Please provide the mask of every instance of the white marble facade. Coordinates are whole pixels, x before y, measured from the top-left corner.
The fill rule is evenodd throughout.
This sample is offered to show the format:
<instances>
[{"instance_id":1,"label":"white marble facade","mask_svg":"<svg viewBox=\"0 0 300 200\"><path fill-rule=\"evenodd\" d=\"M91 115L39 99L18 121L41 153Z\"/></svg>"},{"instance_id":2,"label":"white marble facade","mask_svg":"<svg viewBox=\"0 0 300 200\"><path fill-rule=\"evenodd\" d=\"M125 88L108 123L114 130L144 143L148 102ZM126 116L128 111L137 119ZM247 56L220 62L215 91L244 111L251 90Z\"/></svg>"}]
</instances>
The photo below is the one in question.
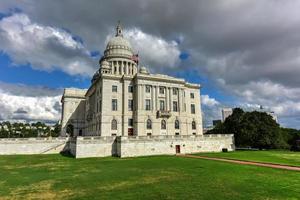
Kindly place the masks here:
<instances>
[{"instance_id":1,"label":"white marble facade","mask_svg":"<svg viewBox=\"0 0 300 200\"><path fill-rule=\"evenodd\" d=\"M138 62L129 42L124 38L121 26L119 24L116 28L116 35L108 43L104 55L99 61L100 67L93 77L91 87L87 90L73 89L71 88L65 89L62 99L63 110L62 115L62 136L70 135L77 136L138 136L179 135L202 135L202 120L200 96L200 85L188 83L183 79L176 78L165 75L157 74L150 74L145 67L138 67Z\"/></svg>"}]
</instances>

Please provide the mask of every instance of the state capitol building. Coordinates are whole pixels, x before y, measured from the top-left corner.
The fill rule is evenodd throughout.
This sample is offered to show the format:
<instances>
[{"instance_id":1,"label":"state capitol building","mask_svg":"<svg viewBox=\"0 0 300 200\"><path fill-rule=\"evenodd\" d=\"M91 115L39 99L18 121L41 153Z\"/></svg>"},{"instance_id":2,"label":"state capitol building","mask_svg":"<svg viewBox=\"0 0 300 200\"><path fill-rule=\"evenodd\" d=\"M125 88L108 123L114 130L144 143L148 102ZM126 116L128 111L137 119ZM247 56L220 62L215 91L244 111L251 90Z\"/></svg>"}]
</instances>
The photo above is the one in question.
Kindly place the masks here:
<instances>
[{"instance_id":1,"label":"state capitol building","mask_svg":"<svg viewBox=\"0 0 300 200\"><path fill-rule=\"evenodd\" d=\"M100 60L100 68L95 74L92 79L92 84L88 90L70 89L65 89L62 101L63 105L62 126L62 135L67 133L82 136L95 135L102 136L163 135L191 135L202 134L202 122L200 102L200 85L188 83L184 80L165 75L155 74L150 74L145 67L138 68L137 64L138 60L137 56L135 55L129 42L124 37L120 23L116 28L116 35L108 43L104 55Z\"/></svg>"},{"instance_id":2,"label":"state capitol building","mask_svg":"<svg viewBox=\"0 0 300 200\"><path fill-rule=\"evenodd\" d=\"M185 138L203 136L201 107L200 96L200 85L189 83L182 79L160 74L150 74L146 67L138 67L138 55L135 54L130 44L123 35L122 27L119 23L116 28L116 32L115 36L111 38L106 47L103 57L99 61L100 65L99 70L96 71L91 81L91 85L88 90L70 88L66 88L62 97L62 127L61 136L83 136L83 138L88 136L114 138L120 137L127 138L161 138L159 139L181 138L181 142L185 142Z\"/></svg>"}]
</instances>

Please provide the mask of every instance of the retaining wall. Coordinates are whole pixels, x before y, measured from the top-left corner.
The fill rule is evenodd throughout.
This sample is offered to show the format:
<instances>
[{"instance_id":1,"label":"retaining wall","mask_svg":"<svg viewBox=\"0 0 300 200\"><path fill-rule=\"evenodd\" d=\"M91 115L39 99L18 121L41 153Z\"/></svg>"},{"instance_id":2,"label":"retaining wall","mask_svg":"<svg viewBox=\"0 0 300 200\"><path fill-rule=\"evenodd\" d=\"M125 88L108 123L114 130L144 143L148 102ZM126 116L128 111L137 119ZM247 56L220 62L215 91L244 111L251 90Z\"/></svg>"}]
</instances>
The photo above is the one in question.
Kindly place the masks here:
<instances>
[{"instance_id":1,"label":"retaining wall","mask_svg":"<svg viewBox=\"0 0 300 200\"><path fill-rule=\"evenodd\" d=\"M62 151L68 151L77 158L94 157L103 157L110 156L129 157L155 155L171 155L176 154L176 148L183 154L203 152L220 152L224 148L228 149L229 152L235 150L234 141L234 136L230 134L220 134L218 135L203 135L157 136L138 136L134 137L120 136L102 136L88 137L66 138L8 138L0 139L0 155L25 154L44 154L59 153Z\"/></svg>"},{"instance_id":2,"label":"retaining wall","mask_svg":"<svg viewBox=\"0 0 300 200\"><path fill-rule=\"evenodd\" d=\"M117 138L118 148L118 156L123 157L129 157L151 155L161 155L165 154L172 155L176 154L176 145L179 149L180 153L187 154L191 153L206 152L220 152L225 147L228 151L232 151L235 149L234 142L234 136L231 134L217 134L215 135L207 135L185 136L154 136L146 137L148 136L126 137L122 136Z\"/></svg>"},{"instance_id":3,"label":"retaining wall","mask_svg":"<svg viewBox=\"0 0 300 200\"><path fill-rule=\"evenodd\" d=\"M1 138L0 141L0 155L4 155L23 154L52 154L59 153L64 150L68 150L68 138Z\"/></svg>"},{"instance_id":4,"label":"retaining wall","mask_svg":"<svg viewBox=\"0 0 300 200\"><path fill-rule=\"evenodd\" d=\"M76 144L75 143L76 149L77 150L71 150L71 152L76 158L93 157L104 157L117 155L117 151L116 138L115 136L96 136L94 137L77 137ZM71 142L71 146L73 147L74 146L73 142Z\"/></svg>"}]
</instances>

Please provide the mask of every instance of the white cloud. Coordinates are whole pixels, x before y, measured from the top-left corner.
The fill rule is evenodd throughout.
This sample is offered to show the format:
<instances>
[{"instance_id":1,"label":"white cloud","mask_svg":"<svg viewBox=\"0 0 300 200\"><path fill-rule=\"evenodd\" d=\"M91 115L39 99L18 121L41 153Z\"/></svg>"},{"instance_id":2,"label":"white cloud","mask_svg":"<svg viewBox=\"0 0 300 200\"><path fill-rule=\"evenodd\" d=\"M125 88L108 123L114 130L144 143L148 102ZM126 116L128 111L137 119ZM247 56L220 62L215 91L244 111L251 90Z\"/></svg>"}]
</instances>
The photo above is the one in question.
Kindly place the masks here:
<instances>
[{"instance_id":1,"label":"white cloud","mask_svg":"<svg viewBox=\"0 0 300 200\"><path fill-rule=\"evenodd\" d=\"M201 103L203 115L203 118L204 126L211 126L213 121L213 120L217 120L221 119L221 112L223 105L215 99L210 97L209 95L201 95Z\"/></svg>"},{"instance_id":2,"label":"white cloud","mask_svg":"<svg viewBox=\"0 0 300 200\"><path fill-rule=\"evenodd\" d=\"M140 61L140 65L145 65L149 69L156 71L163 71L164 68L176 68L180 61L179 57L180 53L178 44L174 41L168 41L160 37L146 33L138 28L134 28L130 29L124 29L124 38L128 39L132 47L134 52L139 54ZM114 34L110 33L106 36L106 40L104 41L105 45Z\"/></svg>"},{"instance_id":3,"label":"white cloud","mask_svg":"<svg viewBox=\"0 0 300 200\"><path fill-rule=\"evenodd\" d=\"M260 105L270 110L275 112L275 113L279 118L283 117L300 116L300 101L299 103L300 95L300 88L295 88L287 87L283 85L278 83L274 83L270 81L259 81L257 82L250 82L246 84L242 85L235 86L229 86L236 95L242 97L248 104L257 107ZM247 104L243 103L242 106Z\"/></svg>"},{"instance_id":4,"label":"white cloud","mask_svg":"<svg viewBox=\"0 0 300 200\"><path fill-rule=\"evenodd\" d=\"M209 97L209 95L201 95L201 103L204 105L211 106L209 107L214 106L221 104L214 98Z\"/></svg>"},{"instance_id":5,"label":"white cloud","mask_svg":"<svg viewBox=\"0 0 300 200\"><path fill-rule=\"evenodd\" d=\"M44 88L45 92L39 93L42 89L39 87L30 87L23 85L19 85L5 84L9 86L8 88L2 87L4 84L0 84L0 109L1 111L0 116L0 120L16 120L37 121L54 122L59 120L61 116L61 102L60 104L61 95L55 94L59 91L53 91L49 89ZM17 88L23 89L23 93L17 96L11 89L19 89ZM35 88L37 92L36 96L32 96L32 92ZM49 94L47 97L47 90ZM50 96L54 94L56 95L54 96ZM26 94L28 91L28 95Z\"/></svg>"},{"instance_id":6,"label":"white cloud","mask_svg":"<svg viewBox=\"0 0 300 200\"><path fill-rule=\"evenodd\" d=\"M142 65L146 65L147 67L154 70L158 70L162 68L173 68L178 67L179 62L179 58L180 52L178 44L174 41L168 41L160 37L146 33L137 28L126 30L124 34L129 40L135 50L138 51Z\"/></svg>"},{"instance_id":7,"label":"white cloud","mask_svg":"<svg viewBox=\"0 0 300 200\"><path fill-rule=\"evenodd\" d=\"M180 61L179 57L180 53L178 43L173 40L169 41L157 36L149 34L144 32L138 28L134 28L130 29L124 29L124 37L129 40L129 41L132 46L134 53L139 53L140 65L145 65L149 69L153 70L157 72L165 70L167 68L177 68ZM110 32L106 37L104 42L105 44L114 36L114 32Z\"/></svg>"},{"instance_id":8,"label":"white cloud","mask_svg":"<svg viewBox=\"0 0 300 200\"><path fill-rule=\"evenodd\" d=\"M300 116L298 110L300 79L300 62L299 58L300 30L300 2L292 0L284 1L252 1L246 0L222 1L188 1L172 0L148 2L143 0L117 1L105 1L99 6L99 1L79 1L71 4L66 1L42 1L30 0L24 1L2 0L0 6L1 13L8 13L10 8L17 7L30 17L29 25L20 24L20 19L14 21L15 27L8 27L12 30L19 24L21 31L18 37L23 37L25 42L29 41L42 50L40 54L29 48L25 48L26 52L16 49L13 41L9 41L9 45L2 41L3 35L0 39L1 44L0 48L5 48L14 60L33 63L41 69L54 69L49 63L54 63L55 68L61 69L71 74L81 74L87 71L89 75L94 71L81 68L90 61L86 57L86 46L80 47L80 43L76 42L78 51L74 50L73 42L66 37L71 43L63 43L59 37L50 31L51 35L44 40L51 41L50 47L45 49L36 33L28 33L27 29L21 30L30 25L46 28L53 28L60 33L64 31L54 27L64 27L81 36L84 40L89 49L97 50L118 19L124 22L124 28L130 27L126 34L133 34L132 44L140 54L143 64L154 70L173 69L177 66L179 49L189 53L189 60L179 63L187 66L181 66L182 71L189 69L198 70L201 75L220 84L225 93L239 98L240 102L252 104L261 104L269 106L281 116ZM181 44L175 44L172 40L177 37ZM132 7L136 8L133 15ZM28 34L34 35L28 38ZM72 63L79 59L78 63ZM52 27L46 26L50 23Z\"/></svg>"},{"instance_id":9,"label":"white cloud","mask_svg":"<svg viewBox=\"0 0 300 200\"><path fill-rule=\"evenodd\" d=\"M3 18L0 22L0 40L1 44L0 49L12 57L14 64L25 64L29 63L34 69L49 71L56 69L61 70L71 75L78 75L89 76L94 73L95 69L94 62L91 58L89 52L81 42L75 40L71 34L62 29L43 25L32 22L26 14L19 13Z\"/></svg>"}]
</instances>

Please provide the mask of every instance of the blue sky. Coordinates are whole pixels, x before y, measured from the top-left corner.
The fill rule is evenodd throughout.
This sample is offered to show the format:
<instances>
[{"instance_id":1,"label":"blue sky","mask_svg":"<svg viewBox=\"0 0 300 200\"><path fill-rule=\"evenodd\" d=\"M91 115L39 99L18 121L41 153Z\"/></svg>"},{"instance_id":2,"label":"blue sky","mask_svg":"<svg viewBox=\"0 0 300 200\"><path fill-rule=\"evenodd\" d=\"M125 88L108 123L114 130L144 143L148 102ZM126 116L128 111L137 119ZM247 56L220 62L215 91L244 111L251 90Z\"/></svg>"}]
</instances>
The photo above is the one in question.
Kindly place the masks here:
<instances>
[{"instance_id":1,"label":"blue sky","mask_svg":"<svg viewBox=\"0 0 300 200\"><path fill-rule=\"evenodd\" d=\"M247 0L218 2L194 1L186 3L179 1L148 2L143 0L120 1L79 1L75 4L58 1L42 1L30 0L23 2L12 0L2 0L0 4L0 87L0 119L5 120L20 118L16 111L20 109L27 110L23 120L59 120L60 114L59 102L62 89L66 87L88 88L93 74L98 68L98 63L107 42L113 36L116 22L120 19L124 28L124 35L131 43L134 51L139 53L142 65L146 66L152 73L162 73L181 78L193 83L201 83L202 106L205 124L211 124L211 120L220 118L222 107L240 107L255 108L261 105L276 113L282 126L300 128L300 67L298 50L300 45L300 15L298 9L299 3L292 1L279 2L275 1L256 2ZM137 8L133 14L132 7Z\"/></svg>"},{"instance_id":2,"label":"blue sky","mask_svg":"<svg viewBox=\"0 0 300 200\"><path fill-rule=\"evenodd\" d=\"M32 68L30 64L24 65L15 65L9 57L9 56L2 52L0 55L0 81L15 84L13 83L35 86L47 86L51 88L64 88L69 87L84 88L88 88L90 84L90 78L88 77L76 76L72 76L64 72L58 70L48 71L44 71Z\"/></svg>"}]
</instances>

